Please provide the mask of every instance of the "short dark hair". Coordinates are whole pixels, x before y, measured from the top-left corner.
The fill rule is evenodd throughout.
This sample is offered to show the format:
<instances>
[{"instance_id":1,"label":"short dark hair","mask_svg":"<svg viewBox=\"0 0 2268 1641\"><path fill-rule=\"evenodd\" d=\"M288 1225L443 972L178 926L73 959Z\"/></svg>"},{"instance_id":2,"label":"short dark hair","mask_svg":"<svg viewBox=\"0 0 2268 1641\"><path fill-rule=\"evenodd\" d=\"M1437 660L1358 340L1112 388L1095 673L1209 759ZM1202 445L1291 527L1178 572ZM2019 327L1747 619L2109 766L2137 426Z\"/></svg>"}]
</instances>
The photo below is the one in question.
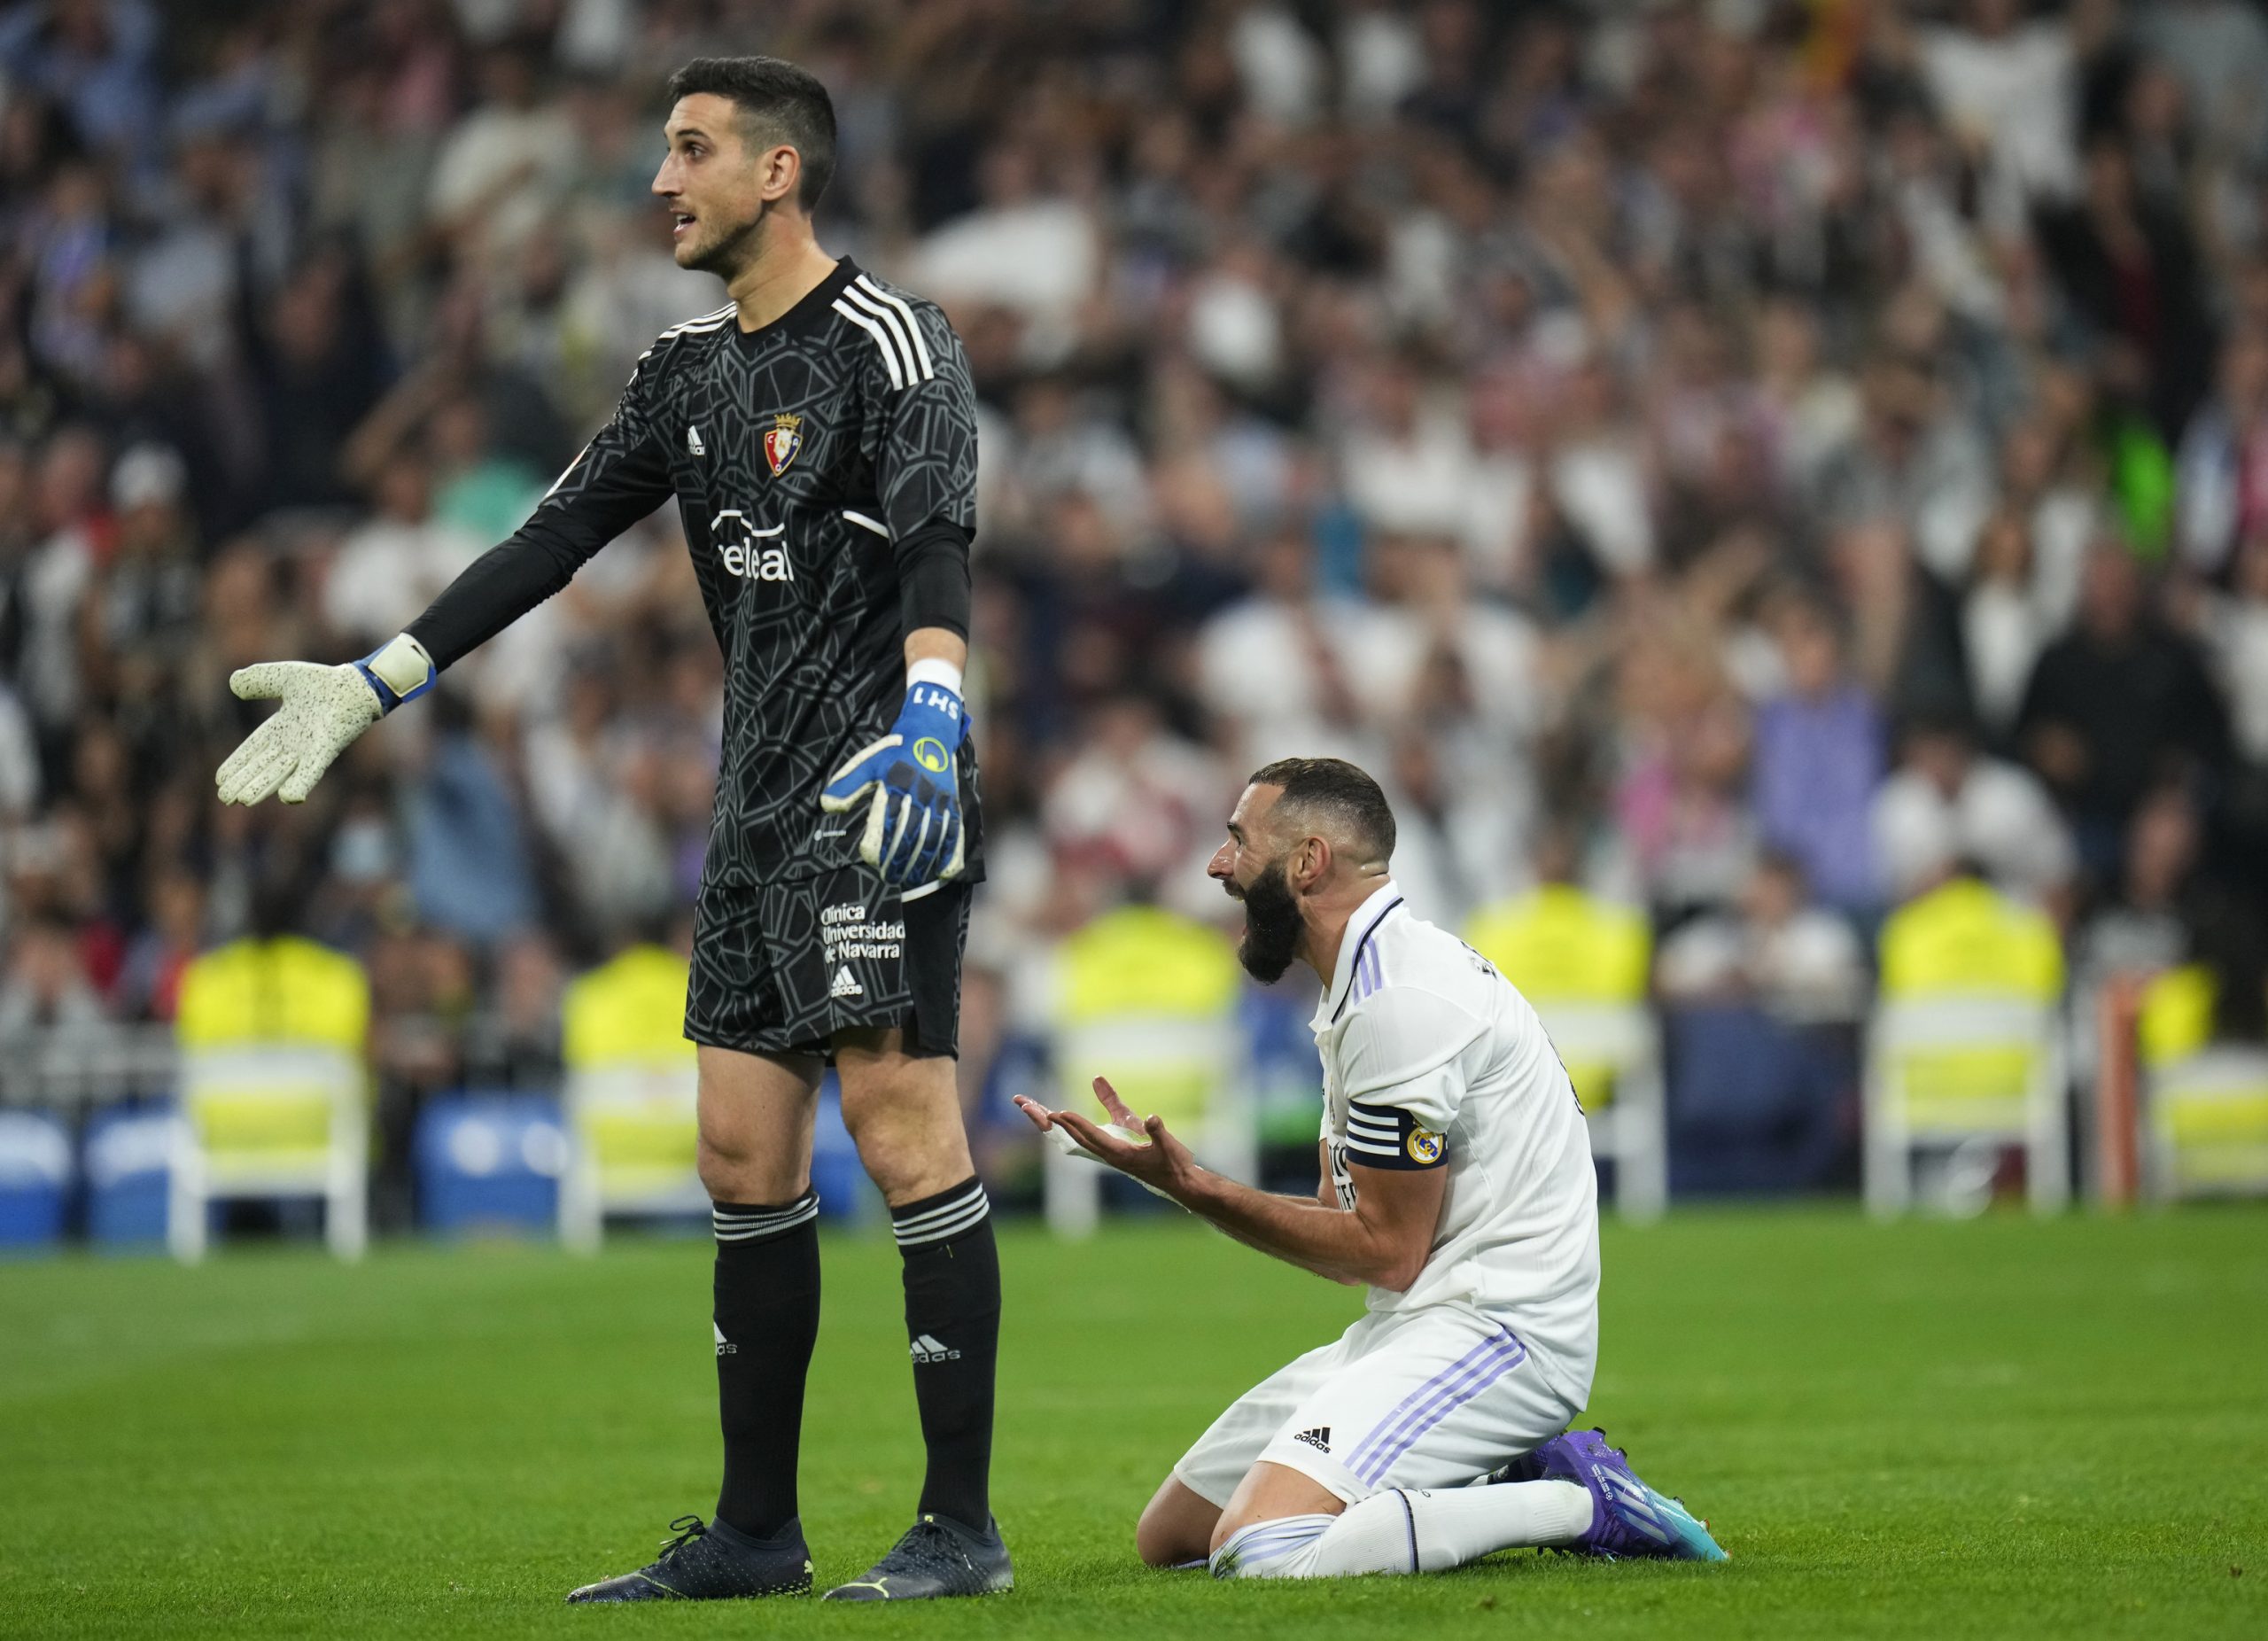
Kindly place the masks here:
<instances>
[{"instance_id":1,"label":"short dark hair","mask_svg":"<svg viewBox=\"0 0 2268 1641\"><path fill-rule=\"evenodd\" d=\"M1281 789L1278 807L1288 805L1305 814L1325 814L1343 826L1369 859L1383 863L1389 860L1396 840L1396 824L1383 790L1371 776L1348 761L1327 758L1286 758L1263 766L1249 777L1249 785L1269 784Z\"/></svg>"},{"instance_id":2,"label":"short dark hair","mask_svg":"<svg viewBox=\"0 0 2268 1641\"><path fill-rule=\"evenodd\" d=\"M733 101L739 112L738 127L744 143L757 148L782 143L796 148L802 162L796 200L805 214L815 210L833 175L835 162L836 123L831 98L823 83L809 71L786 60L763 56L697 58L685 64L669 79L668 92L672 104L691 95L711 94Z\"/></svg>"}]
</instances>

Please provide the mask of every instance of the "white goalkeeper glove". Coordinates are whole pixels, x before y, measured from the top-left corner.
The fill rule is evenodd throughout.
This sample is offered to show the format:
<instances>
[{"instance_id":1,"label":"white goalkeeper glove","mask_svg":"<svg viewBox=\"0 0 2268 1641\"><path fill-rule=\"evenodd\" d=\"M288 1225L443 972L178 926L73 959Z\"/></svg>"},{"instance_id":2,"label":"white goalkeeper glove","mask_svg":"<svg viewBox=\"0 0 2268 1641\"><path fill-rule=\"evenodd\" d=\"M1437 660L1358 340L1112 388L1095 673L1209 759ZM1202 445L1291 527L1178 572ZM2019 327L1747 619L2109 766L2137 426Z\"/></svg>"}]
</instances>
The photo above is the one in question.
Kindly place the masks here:
<instances>
[{"instance_id":1,"label":"white goalkeeper glove","mask_svg":"<svg viewBox=\"0 0 2268 1641\"><path fill-rule=\"evenodd\" d=\"M215 777L218 797L223 804L255 805L274 792L288 804L301 804L340 753L373 723L395 707L431 689L438 672L423 645L403 634L361 660L336 666L300 662L268 662L237 670L229 681L238 699L280 699L281 709L255 729L220 767Z\"/></svg>"}]
</instances>

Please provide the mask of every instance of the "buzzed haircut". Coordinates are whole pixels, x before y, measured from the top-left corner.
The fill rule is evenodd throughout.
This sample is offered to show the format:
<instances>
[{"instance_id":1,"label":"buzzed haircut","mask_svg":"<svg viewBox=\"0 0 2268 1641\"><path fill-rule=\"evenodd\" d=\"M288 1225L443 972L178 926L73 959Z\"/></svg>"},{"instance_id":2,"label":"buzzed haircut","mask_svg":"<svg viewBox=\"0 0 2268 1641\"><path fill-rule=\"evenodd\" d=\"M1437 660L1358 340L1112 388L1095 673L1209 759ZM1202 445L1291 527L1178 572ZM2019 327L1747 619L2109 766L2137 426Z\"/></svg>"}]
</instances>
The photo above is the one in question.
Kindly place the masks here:
<instances>
[{"instance_id":1,"label":"buzzed haircut","mask_svg":"<svg viewBox=\"0 0 2268 1641\"><path fill-rule=\"evenodd\" d=\"M1329 758L1289 758L1269 763L1249 776L1249 784L1275 786L1282 789L1276 808L1289 809L1295 816L1333 821L1363 852L1364 861L1387 862L1397 837L1394 820L1383 790L1371 776L1350 762Z\"/></svg>"},{"instance_id":2,"label":"buzzed haircut","mask_svg":"<svg viewBox=\"0 0 2268 1641\"><path fill-rule=\"evenodd\" d=\"M802 160L796 200L806 214L815 210L831 179L835 165L836 122L830 96L820 81L805 68L784 60L765 56L704 57L687 62L671 77L667 89L672 104L691 95L710 94L731 100L739 111L736 125L745 145L755 151L781 144L795 146Z\"/></svg>"}]
</instances>

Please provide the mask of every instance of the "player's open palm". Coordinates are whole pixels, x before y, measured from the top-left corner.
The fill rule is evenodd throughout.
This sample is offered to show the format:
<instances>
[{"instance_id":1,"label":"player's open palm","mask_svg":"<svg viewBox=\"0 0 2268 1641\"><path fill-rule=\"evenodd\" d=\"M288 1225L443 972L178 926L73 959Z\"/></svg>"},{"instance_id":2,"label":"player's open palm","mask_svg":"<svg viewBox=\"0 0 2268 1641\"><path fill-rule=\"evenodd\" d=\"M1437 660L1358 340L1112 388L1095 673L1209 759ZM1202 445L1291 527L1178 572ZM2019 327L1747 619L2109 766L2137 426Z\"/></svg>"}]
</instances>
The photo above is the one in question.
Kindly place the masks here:
<instances>
[{"instance_id":1,"label":"player's open palm","mask_svg":"<svg viewBox=\"0 0 2268 1641\"><path fill-rule=\"evenodd\" d=\"M240 700L276 699L282 707L256 728L217 771L216 786L221 802L254 805L273 793L288 804L303 803L338 756L384 713L383 703L354 664L332 666L285 660L241 668L230 676L230 689Z\"/></svg>"},{"instance_id":2,"label":"player's open palm","mask_svg":"<svg viewBox=\"0 0 2268 1641\"><path fill-rule=\"evenodd\" d=\"M1125 1174L1160 1194L1169 1194L1173 1184L1197 1168L1193 1154L1168 1130L1161 1117L1139 1118L1105 1078L1097 1077L1092 1086L1108 1120L1105 1124L1069 1109L1052 1111L1030 1099L1019 1095L1014 1101L1036 1127L1053 1137L1060 1147L1086 1155Z\"/></svg>"}]
</instances>

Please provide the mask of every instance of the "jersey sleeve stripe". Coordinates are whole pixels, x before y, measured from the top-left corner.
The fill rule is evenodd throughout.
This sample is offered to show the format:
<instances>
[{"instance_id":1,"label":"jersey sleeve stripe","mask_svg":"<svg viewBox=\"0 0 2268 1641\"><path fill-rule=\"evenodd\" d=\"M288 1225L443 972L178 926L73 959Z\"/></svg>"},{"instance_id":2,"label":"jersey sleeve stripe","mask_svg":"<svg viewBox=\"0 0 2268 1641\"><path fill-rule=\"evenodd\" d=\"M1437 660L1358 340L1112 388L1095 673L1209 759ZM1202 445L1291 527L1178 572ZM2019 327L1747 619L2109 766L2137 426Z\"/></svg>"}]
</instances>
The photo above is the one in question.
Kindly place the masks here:
<instances>
[{"instance_id":1,"label":"jersey sleeve stripe","mask_svg":"<svg viewBox=\"0 0 2268 1641\"><path fill-rule=\"evenodd\" d=\"M1380 1126L1399 1129L1408 1114L1400 1107L1379 1106L1350 1100L1348 1106L1349 1121L1362 1121Z\"/></svg>"},{"instance_id":2,"label":"jersey sleeve stripe","mask_svg":"<svg viewBox=\"0 0 2268 1641\"><path fill-rule=\"evenodd\" d=\"M854 283L859 290L896 308L904 318L906 328L910 333L923 379L934 378L935 368L916 315L905 300L883 290L862 272Z\"/></svg>"},{"instance_id":3,"label":"jersey sleeve stripe","mask_svg":"<svg viewBox=\"0 0 2268 1641\"><path fill-rule=\"evenodd\" d=\"M891 341L878 323L838 298L832 305L835 311L869 333L881 352L892 389L902 389L906 384Z\"/></svg>"},{"instance_id":4,"label":"jersey sleeve stripe","mask_svg":"<svg viewBox=\"0 0 2268 1641\"><path fill-rule=\"evenodd\" d=\"M897 314L890 308L874 300L855 287L845 289L844 296L882 323L897 346L909 383L933 377L934 372L917 366L911 341L902 326Z\"/></svg>"},{"instance_id":5,"label":"jersey sleeve stripe","mask_svg":"<svg viewBox=\"0 0 2268 1641\"><path fill-rule=\"evenodd\" d=\"M849 509L843 509L840 515L848 521L859 525L886 539L890 535L886 525L868 515Z\"/></svg>"},{"instance_id":6,"label":"jersey sleeve stripe","mask_svg":"<svg viewBox=\"0 0 2268 1641\"><path fill-rule=\"evenodd\" d=\"M661 332L662 338L715 329L727 317L736 313L736 304L728 304L718 310L681 323Z\"/></svg>"}]
</instances>

